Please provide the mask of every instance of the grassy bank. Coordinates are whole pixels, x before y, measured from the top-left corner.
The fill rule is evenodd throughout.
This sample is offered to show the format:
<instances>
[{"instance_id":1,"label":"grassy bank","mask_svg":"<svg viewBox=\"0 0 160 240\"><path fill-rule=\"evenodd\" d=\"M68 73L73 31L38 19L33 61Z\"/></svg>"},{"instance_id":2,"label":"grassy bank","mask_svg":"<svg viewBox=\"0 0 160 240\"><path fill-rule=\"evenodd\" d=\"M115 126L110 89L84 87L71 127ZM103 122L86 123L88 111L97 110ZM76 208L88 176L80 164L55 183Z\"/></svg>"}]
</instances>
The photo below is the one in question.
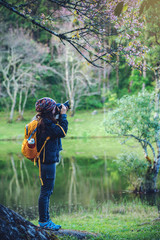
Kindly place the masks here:
<instances>
[{"instance_id":1,"label":"grassy bank","mask_svg":"<svg viewBox=\"0 0 160 240\"><path fill-rule=\"evenodd\" d=\"M61 224L64 229L72 229L91 232L100 234L94 239L105 240L110 240L108 239L116 240L123 240L127 239L138 240L160 240L160 230L159 232L160 225L160 221L154 220L159 217L157 207L155 206L149 206L145 205L140 202L124 203L118 204L109 202L100 206L94 206L94 208L86 211L82 209L78 211L71 214L64 214L63 212L58 216L54 217L54 221ZM73 237L69 238L65 237L65 239L74 239ZM37 224L37 221L33 221L34 224Z\"/></svg>"},{"instance_id":2,"label":"grassy bank","mask_svg":"<svg viewBox=\"0 0 160 240\"><path fill-rule=\"evenodd\" d=\"M80 137L101 136L105 136L107 135L105 131L103 122L104 120L104 115L102 110L96 113L96 115L92 115L91 111L78 112L72 117L68 114L69 127L68 132L68 137ZM1 132L0 139L17 138L23 137L24 130L24 126L29 122L30 122L32 118L36 113L37 112L31 111L26 111L24 115L25 120L21 121L17 121L18 113L15 113L15 117L13 123L7 123L8 118L8 114L4 112L0 112L0 117L1 121L0 132Z\"/></svg>"},{"instance_id":3,"label":"grassy bank","mask_svg":"<svg viewBox=\"0 0 160 240\"><path fill-rule=\"evenodd\" d=\"M77 112L73 118L68 115L69 127L68 131L67 136L63 141L63 155L66 157L77 156L98 158L96 157L107 158L115 158L120 152L125 151L131 151L131 148L135 148L133 149L140 152L137 142L129 141L128 143L129 147L120 143L120 139L116 138L112 138L112 136L107 135L105 131L104 122L105 116L102 110L99 110L96 115L92 115L92 111L86 112ZM7 123L8 117L6 113L0 113L1 124L0 127L0 140L7 139L17 140L17 143L7 144L1 142L0 150L3 152L10 152L15 151L15 153L19 153L21 150L21 144L24 134L24 128L26 124L30 121L35 114L35 112L31 111L27 111L24 116L25 120L21 121L16 121L17 115L15 113L15 118L13 123Z\"/></svg>"}]
</instances>

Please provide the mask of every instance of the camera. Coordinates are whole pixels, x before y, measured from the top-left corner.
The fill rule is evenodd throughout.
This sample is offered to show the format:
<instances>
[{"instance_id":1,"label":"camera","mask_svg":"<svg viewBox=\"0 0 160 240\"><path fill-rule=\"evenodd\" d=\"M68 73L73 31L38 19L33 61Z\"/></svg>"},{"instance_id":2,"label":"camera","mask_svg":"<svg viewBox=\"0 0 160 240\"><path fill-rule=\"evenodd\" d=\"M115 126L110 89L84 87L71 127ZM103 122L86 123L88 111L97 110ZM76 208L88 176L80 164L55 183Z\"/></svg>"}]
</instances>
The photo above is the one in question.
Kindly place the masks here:
<instances>
[{"instance_id":1,"label":"camera","mask_svg":"<svg viewBox=\"0 0 160 240\"><path fill-rule=\"evenodd\" d=\"M67 108L70 109L69 100L68 100L64 103L63 104L65 107L69 107ZM60 103L57 103L56 105L60 110L62 108L62 104Z\"/></svg>"},{"instance_id":2,"label":"camera","mask_svg":"<svg viewBox=\"0 0 160 240\"><path fill-rule=\"evenodd\" d=\"M57 121L59 118L60 113L58 109L60 109L61 111L62 105L62 103L57 103L56 106L57 106L55 114L56 116ZM63 105L69 109L70 109L69 100L68 100L64 103L63 104Z\"/></svg>"}]
</instances>

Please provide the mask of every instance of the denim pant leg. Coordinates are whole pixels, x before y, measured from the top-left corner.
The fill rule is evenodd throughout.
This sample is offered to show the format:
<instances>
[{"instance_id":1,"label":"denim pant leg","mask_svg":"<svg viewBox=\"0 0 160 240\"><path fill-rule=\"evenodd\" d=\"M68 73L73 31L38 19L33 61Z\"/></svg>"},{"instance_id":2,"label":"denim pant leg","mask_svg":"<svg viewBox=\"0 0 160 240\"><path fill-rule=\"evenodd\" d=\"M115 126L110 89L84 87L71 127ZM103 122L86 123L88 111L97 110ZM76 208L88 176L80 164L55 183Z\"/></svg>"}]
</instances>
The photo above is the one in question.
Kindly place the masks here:
<instances>
[{"instance_id":1,"label":"denim pant leg","mask_svg":"<svg viewBox=\"0 0 160 240\"><path fill-rule=\"evenodd\" d=\"M56 163L52 163L54 164L42 164L41 167L41 174L43 182L43 184L45 185L41 186L41 188L38 205L39 209L39 221L42 222L46 222L50 219L49 212L49 207L50 197L53 191L54 186L55 182L56 170Z\"/></svg>"}]
</instances>

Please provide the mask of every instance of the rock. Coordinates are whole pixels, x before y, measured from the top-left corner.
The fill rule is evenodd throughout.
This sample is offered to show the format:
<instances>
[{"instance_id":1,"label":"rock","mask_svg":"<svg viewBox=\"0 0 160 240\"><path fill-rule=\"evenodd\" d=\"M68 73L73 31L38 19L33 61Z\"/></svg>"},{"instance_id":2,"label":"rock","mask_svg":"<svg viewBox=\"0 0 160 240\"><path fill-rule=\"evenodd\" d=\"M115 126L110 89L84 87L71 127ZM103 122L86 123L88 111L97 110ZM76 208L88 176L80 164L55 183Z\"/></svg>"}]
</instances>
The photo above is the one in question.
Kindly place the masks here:
<instances>
[{"instance_id":1,"label":"rock","mask_svg":"<svg viewBox=\"0 0 160 240\"><path fill-rule=\"evenodd\" d=\"M92 113L92 115L94 115L98 114L97 110L94 110Z\"/></svg>"},{"instance_id":2,"label":"rock","mask_svg":"<svg viewBox=\"0 0 160 240\"><path fill-rule=\"evenodd\" d=\"M93 154L93 158L96 160L98 160L98 156L94 155Z\"/></svg>"},{"instance_id":3,"label":"rock","mask_svg":"<svg viewBox=\"0 0 160 240\"><path fill-rule=\"evenodd\" d=\"M86 239L91 237L95 237L98 235L82 231L71 230L63 229L58 230L60 231L47 230L43 228L38 228L40 227L36 226L30 222L25 219L17 213L12 210L9 209L0 204L0 239L5 240L54 240L58 240L57 236L73 236L77 238L78 239Z\"/></svg>"},{"instance_id":4,"label":"rock","mask_svg":"<svg viewBox=\"0 0 160 240\"><path fill-rule=\"evenodd\" d=\"M85 120L81 119L76 119L73 121L78 122L83 122Z\"/></svg>"}]
</instances>

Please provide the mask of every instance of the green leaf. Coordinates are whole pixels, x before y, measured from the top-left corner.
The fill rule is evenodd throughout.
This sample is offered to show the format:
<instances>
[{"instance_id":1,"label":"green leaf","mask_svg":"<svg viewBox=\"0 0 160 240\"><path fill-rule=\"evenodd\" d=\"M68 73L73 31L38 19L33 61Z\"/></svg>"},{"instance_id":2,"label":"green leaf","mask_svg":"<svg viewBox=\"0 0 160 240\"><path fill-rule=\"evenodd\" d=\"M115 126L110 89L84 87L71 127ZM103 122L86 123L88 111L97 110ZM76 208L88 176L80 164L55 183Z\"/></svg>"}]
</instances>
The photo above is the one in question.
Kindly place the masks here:
<instances>
[{"instance_id":1,"label":"green leaf","mask_svg":"<svg viewBox=\"0 0 160 240\"><path fill-rule=\"evenodd\" d=\"M125 4L123 7L123 12L125 12L128 8L128 4Z\"/></svg>"},{"instance_id":2,"label":"green leaf","mask_svg":"<svg viewBox=\"0 0 160 240\"><path fill-rule=\"evenodd\" d=\"M114 11L114 14L119 17L122 12L124 2L123 1L119 3L118 3Z\"/></svg>"}]
</instances>

